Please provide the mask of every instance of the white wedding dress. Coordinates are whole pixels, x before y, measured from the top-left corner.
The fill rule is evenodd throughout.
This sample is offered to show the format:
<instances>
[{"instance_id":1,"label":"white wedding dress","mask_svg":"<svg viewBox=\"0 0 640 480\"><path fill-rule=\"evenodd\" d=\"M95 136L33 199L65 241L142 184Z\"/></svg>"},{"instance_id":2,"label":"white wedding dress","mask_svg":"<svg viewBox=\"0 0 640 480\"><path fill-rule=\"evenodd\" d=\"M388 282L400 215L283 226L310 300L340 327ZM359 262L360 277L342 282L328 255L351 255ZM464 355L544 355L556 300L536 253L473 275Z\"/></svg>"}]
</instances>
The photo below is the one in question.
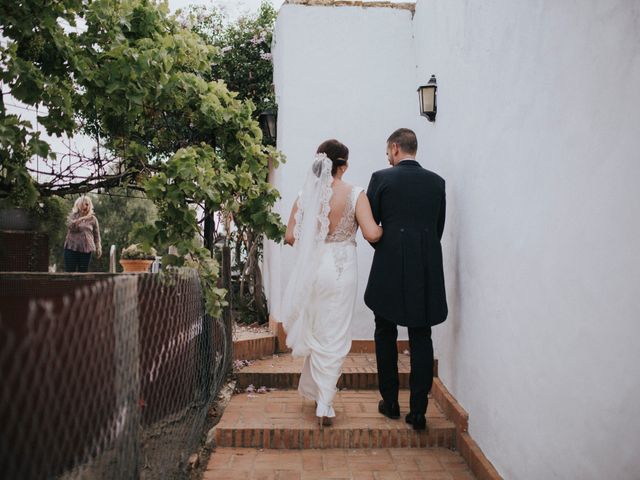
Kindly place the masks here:
<instances>
[{"instance_id":1,"label":"white wedding dress","mask_svg":"<svg viewBox=\"0 0 640 480\"><path fill-rule=\"evenodd\" d=\"M351 326L357 290L357 265L355 236L358 228L355 213L356 202L363 189L359 187L352 187L340 219L332 229L329 221L332 178L327 175L331 168L331 161L320 155L320 161L324 160L321 175L317 171L317 156L311 187L308 181L298 200L294 249L298 250L292 273L284 297L284 326L287 333L287 344L292 350L293 355L305 357L298 388L300 395L317 402L316 416L334 417L333 400L337 391L336 385L341 374L343 361L351 349ZM314 188L318 189L314 198Z\"/></svg>"}]
</instances>

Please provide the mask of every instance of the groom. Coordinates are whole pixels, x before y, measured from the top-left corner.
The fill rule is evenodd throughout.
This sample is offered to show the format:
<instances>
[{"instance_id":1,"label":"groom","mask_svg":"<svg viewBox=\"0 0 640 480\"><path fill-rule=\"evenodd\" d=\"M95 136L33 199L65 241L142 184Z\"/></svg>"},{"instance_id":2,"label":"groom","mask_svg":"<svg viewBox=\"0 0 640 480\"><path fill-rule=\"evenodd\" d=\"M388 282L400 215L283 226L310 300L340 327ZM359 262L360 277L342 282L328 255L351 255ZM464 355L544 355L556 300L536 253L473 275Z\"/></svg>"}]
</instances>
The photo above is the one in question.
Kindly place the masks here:
<instances>
[{"instance_id":1,"label":"groom","mask_svg":"<svg viewBox=\"0 0 640 480\"><path fill-rule=\"evenodd\" d=\"M387 139L387 158L393 168L377 171L372 175L367 192L375 221L382 225L384 232L381 241L374 245L375 253L365 294L365 303L375 314L375 338L379 388L382 398L378 408L380 413L392 419L400 418L398 369L397 325L408 327L410 350L410 409L405 419L416 430L426 429L426 412L429 392L433 381L433 348L430 328L445 321L447 311L442 258L441 241L445 220L445 181L438 175L424 168L415 160L418 139L412 130L400 128Z\"/></svg>"}]
</instances>

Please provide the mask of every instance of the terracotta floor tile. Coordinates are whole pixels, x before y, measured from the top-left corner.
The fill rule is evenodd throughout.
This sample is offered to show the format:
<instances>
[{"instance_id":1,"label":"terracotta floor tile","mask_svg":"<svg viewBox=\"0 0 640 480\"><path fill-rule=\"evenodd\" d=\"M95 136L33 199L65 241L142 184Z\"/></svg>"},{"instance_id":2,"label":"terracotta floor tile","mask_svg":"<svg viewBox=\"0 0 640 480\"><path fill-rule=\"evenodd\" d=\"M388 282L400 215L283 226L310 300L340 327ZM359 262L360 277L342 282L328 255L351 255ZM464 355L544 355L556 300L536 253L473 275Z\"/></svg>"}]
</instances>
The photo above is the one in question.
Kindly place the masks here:
<instances>
[{"instance_id":1,"label":"terracotta floor tile","mask_svg":"<svg viewBox=\"0 0 640 480\"><path fill-rule=\"evenodd\" d=\"M302 471L296 471L278 470L277 473L277 477L276 475L277 480L300 480L302 477Z\"/></svg>"},{"instance_id":2,"label":"terracotta floor tile","mask_svg":"<svg viewBox=\"0 0 640 480\"><path fill-rule=\"evenodd\" d=\"M415 458L416 461L421 471L430 472L440 472L445 470L442 464L435 454L432 456L424 456Z\"/></svg>"},{"instance_id":3,"label":"terracotta floor tile","mask_svg":"<svg viewBox=\"0 0 640 480\"><path fill-rule=\"evenodd\" d=\"M271 356L255 361L238 371L238 387L245 388L251 384L255 387L265 386L285 389L296 388L303 363L303 359L293 359L288 353L283 355ZM341 377L339 383L340 388L345 387L363 389L375 389L377 385L377 371L375 355L354 353L348 355L343 364ZM398 363L401 385L406 386L408 382L408 376L410 368L408 356L400 354Z\"/></svg>"},{"instance_id":4,"label":"terracotta floor tile","mask_svg":"<svg viewBox=\"0 0 640 480\"><path fill-rule=\"evenodd\" d=\"M217 448L210 458L203 480L225 479L252 480L258 479L279 480L293 479L308 480L332 479L417 480L473 480L474 478L462 460L458 453L441 448L407 449L340 449L318 450L262 450L246 448ZM454 469L449 471L443 466L442 459L447 459L446 464ZM219 467L224 464L225 459L229 459L226 467Z\"/></svg>"},{"instance_id":5,"label":"terracotta floor tile","mask_svg":"<svg viewBox=\"0 0 640 480\"><path fill-rule=\"evenodd\" d=\"M316 457L304 458L303 456L302 463L302 469L304 472L319 471L323 471L323 462L322 457Z\"/></svg>"},{"instance_id":6,"label":"terracotta floor tile","mask_svg":"<svg viewBox=\"0 0 640 480\"><path fill-rule=\"evenodd\" d=\"M443 472L400 472L401 479L404 480L453 480L450 474Z\"/></svg>"},{"instance_id":7,"label":"terracotta floor tile","mask_svg":"<svg viewBox=\"0 0 640 480\"><path fill-rule=\"evenodd\" d=\"M286 392L272 392L265 394L249 394L243 393L235 395L227 407L218 427L230 428L240 421L245 426L251 426L257 424L273 423L272 420L296 421L312 429L316 426L315 410L313 402L302 398L294 390ZM402 419L392 420L380 415L377 411L378 393L371 391L342 391L337 393L333 403L336 411L336 421L341 421L346 424L351 424L355 419L366 420L370 423L389 425L408 428ZM434 401L430 401L427 413L428 422L438 419L446 420L442 412ZM399 399L402 413L408 411L409 392L402 391Z\"/></svg>"},{"instance_id":8,"label":"terracotta floor tile","mask_svg":"<svg viewBox=\"0 0 640 480\"><path fill-rule=\"evenodd\" d=\"M277 480L277 473L273 470L267 469L265 470L254 470L249 478L252 480ZM235 478L238 480L243 478L239 476Z\"/></svg>"},{"instance_id":9,"label":"terracotta floor tile","mask_svg":"<svg viewBox=\"0 0 640 480\"><path fill-rule=\"evenodd\" d=\"M452 471L454 472L450 472L453 480L475 480L475 478L472 474L471 472L467 471Z\"/></svg>"},{"instance_id":10,"label":"terracotta floor tile","mask_svg":"<svg viewBox=\"0 0 640 480\"><path fill-rule=\"evenodd\" d=\"M324 472L302 472L302 480L323 480L327 479L336 480L352 480L351 474L339 474Z\"/></svg>"},{"instance_id":11,"label":"terracotta floor tile","mask_svg":"<svg viewBox=\"0 0 640 480\"><path fill-rule=\"evenodd\" d=\"M415 432L402 418L408 410L409 392L402 389L399 397L402 419L390 420L376 411L380 395L375 389L377 374L374 354L350 354L344 361L343 373L349 376L349 388L340 389L334 400L336 415L333 426L320 430L317 424L314 402L299 396L294 386L302 366L302 360L286 355L279 355L256 361L239 371L239 385L243 379L254 382L281 381L289 390L277 389L265 394L239 393L231 399L217 428L217 447L209 461L203 479L274 480L474 480L473 475L458 452L424 445L452 445L456 429L431 397L427 413L428 432ZM399 370L405 376L409 370L409 356L399 354ZM222 445L238 445L233 449Z\"/></svg>"},{"instance_id":12,"label":"terracotta floor tile","mask_svg":"<svg viewBox=\"0 0 640 480\"><path fill-rule=\"evenodd\" d=\"M354 472L350 478L353 480L374 480L377 478L376 477L374 472Z\"/></svg>"},{"instance_id":13,"label":"terracotta floor tile","mask_svg":"<svg viewBox=\"0 0 640 480\"><path fill-rule=\"evenodd\" d=\"M404 457L394 457L394 463L398 472L419 471L420 467L416 460L413 456Z\"/></svg>"},{"instance_id":14,"label":"terracotta floor tile","mask_svg":"<svg viewBox=\"0 0 640 480\"><path fill-rule=\"evenodd\" d=\"M302 369L304 359L300 358L294 358L290 355L282 354L254 361L251 365L242 368L241 372L246 373L299 373ZM343 373L377 373L377 368L375 354L368 354L350 353L345 360L343 364ZM398 367L399 373L409 372L410 369L409 356L400 354L398 358Z\"/></svg>"},{"instance_id":15,"label":"terracotta floor tile","mask_svg":"<svg viewBox=\"0 0 640 480\"><path fill-rule=\"evenodd\" d=\"M400 473L396 472L379 472L375 474L375 479L378 480L402 480Z\"/></svg>"}]
</instances>

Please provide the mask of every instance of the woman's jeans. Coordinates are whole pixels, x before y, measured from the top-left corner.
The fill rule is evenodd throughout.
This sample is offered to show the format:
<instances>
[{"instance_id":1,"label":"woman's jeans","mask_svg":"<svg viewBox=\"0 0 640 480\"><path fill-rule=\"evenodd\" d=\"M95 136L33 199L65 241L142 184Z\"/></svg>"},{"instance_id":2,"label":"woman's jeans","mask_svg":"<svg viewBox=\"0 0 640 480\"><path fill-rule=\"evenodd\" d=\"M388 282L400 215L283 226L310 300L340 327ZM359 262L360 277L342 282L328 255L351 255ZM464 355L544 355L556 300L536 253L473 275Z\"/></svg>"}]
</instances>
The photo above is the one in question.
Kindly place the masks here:
<instances>
[{"instance_id":1,"label":"woman's jeans","mask_svg":"<svg viewBox=\"0 0 640 480\"><path fill-rule=\"evenodd\" d=\"M64 266L65 272L87 272L91 258L91 252L80 252L64 248Z\"/></svg>"}]
</instances>

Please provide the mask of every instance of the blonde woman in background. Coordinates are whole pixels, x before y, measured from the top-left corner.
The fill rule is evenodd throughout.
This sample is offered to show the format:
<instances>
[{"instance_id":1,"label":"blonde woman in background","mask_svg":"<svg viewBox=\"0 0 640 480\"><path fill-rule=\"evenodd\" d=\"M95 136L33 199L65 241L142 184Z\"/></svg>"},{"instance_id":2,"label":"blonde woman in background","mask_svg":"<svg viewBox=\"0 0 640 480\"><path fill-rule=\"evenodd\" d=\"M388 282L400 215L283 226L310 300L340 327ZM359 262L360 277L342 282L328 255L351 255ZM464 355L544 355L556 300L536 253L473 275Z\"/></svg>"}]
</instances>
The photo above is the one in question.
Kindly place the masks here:
<instances>
[{"instance_id":1,"label":"blonde woman in background","mask_svg":"<svg viewBox=\"0 0 640 480\"><path fill-rule=\"evenodd\" d=\"M93 210L93 205L91 199L87 196L83 195L76 200L72 210L67 219L67 225L68 229L64 245L64 267L66 272L87 272L91 258L92 251L96 253L96 258L100 258L102 253L99 224Z\"/></svg>"}]
</instances>

